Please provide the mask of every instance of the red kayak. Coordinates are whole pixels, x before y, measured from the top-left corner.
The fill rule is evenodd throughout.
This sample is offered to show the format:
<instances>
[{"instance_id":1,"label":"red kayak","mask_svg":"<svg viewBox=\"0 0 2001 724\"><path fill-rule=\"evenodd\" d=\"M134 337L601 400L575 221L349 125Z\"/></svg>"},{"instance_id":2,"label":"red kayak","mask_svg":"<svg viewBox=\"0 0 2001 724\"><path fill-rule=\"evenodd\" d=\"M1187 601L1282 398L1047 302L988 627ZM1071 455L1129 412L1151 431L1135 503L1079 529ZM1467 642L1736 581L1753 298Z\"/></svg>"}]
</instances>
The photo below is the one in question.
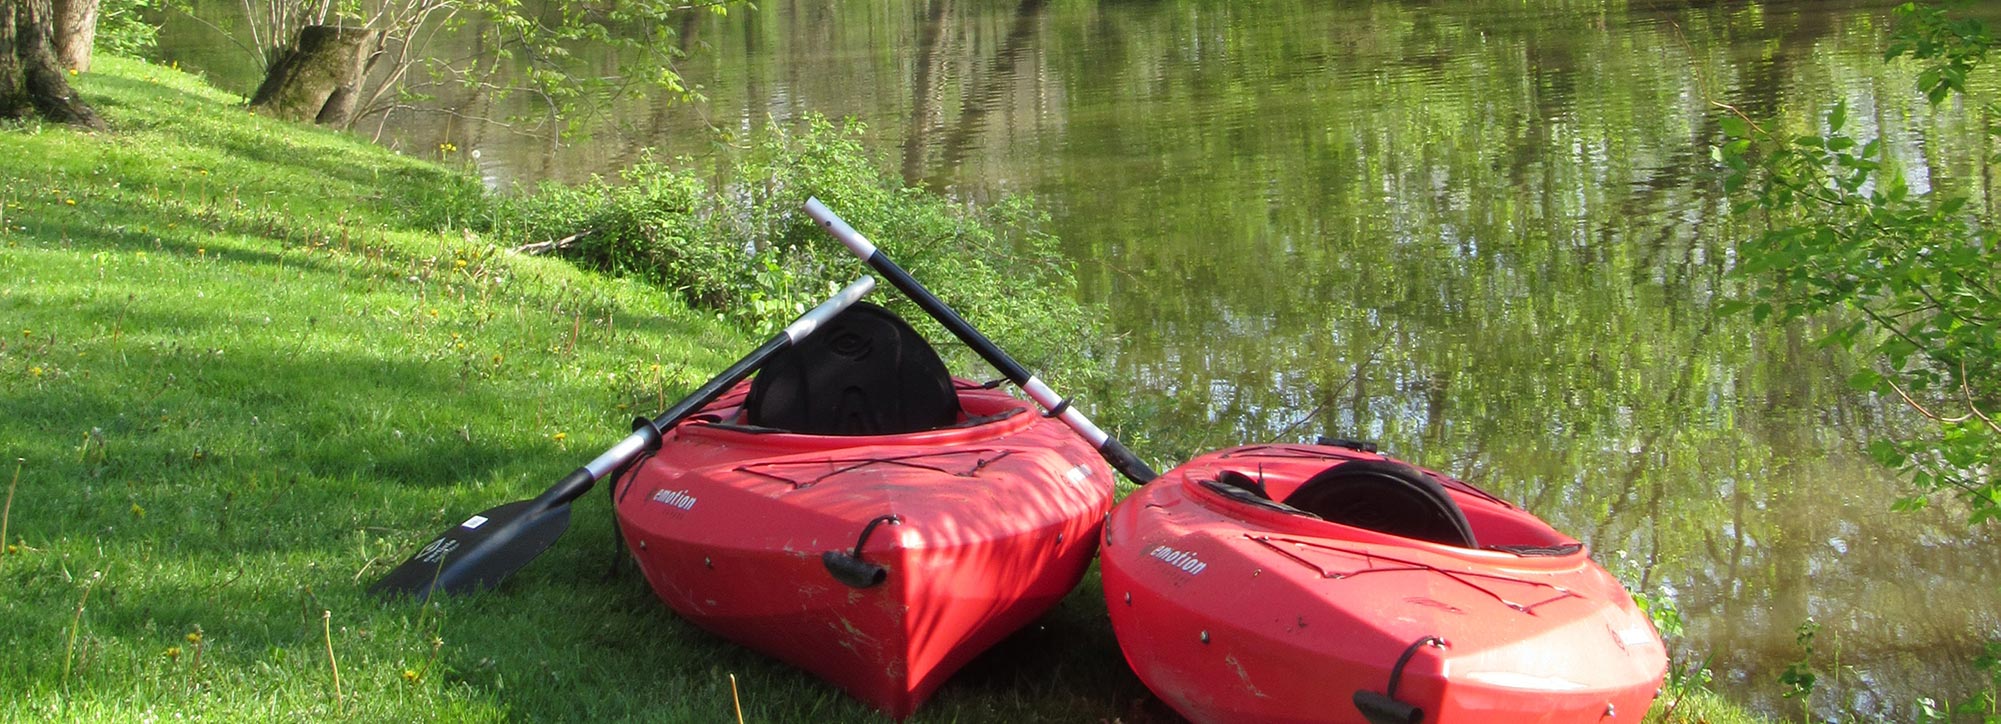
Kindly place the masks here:
<instances>
[{"instance_id":1,"label":"red kayak","mask_svg":"<svg viewBox=\"0 0 2001 724\"><path fill-rule=\"evenodd\" d=\"M1113 500L1112 473L1095 450L1061 423L1035 413L1025 401L946 376L935 354L894 316L859 303L790 354L772 360L755 380L665 433L659 452L619 482L616 508L622 534L655 593L680 616L725 638L801 667L895 718L906 717L961 665L1051 608L1078 583L1091 561L1099 527Z\"/></svg>"},{"instance_id":2,"label":"red kayak","mask_svg":"<svg viewBox=\"0 0 2001 724\"><path fill-rule=\"evenodd\" d=\"M1128 662L1150 689L1194 722L1639 722L1659 690L1667 665L1663 643L1620 582L1591 560L1584 546L1528 513L1460 481L1359 449L1329 445L1259 445L1205 454L1160 477L1118 505L1103 529L1103 586L1114 629Z\"/></svg>"}]
</instances>

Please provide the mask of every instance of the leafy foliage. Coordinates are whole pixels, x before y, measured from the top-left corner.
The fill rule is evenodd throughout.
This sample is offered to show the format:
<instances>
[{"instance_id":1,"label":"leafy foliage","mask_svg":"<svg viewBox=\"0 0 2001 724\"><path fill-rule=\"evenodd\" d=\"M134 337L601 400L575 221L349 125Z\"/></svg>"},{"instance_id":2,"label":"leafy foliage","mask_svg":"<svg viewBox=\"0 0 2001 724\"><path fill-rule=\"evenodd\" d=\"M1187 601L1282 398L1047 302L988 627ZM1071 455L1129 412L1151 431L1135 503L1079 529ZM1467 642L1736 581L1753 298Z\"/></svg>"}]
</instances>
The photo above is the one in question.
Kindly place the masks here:
<instances>
[{"instance_id":1,"label":"leafy foliage","mask_svg":"<svg viewBox=\"0 0 2001 724\"><path fill-rule=\"evenodd\" d=\"M1834 106L1811 133L1790 135L1775 121L1758 121L1733 110L1721 123L1730 140L1714 154L1730 170L1725 182L1739 213L1761 215L1767 231L1741 244L1739 273L1754 280L1757 299L1728 303L1725 310L1748 310L1754 319L1801 319L1833 313L1846 314L1822 342L1872 354L1880 363L1851 377L1851 385L1899 399L1936 424L1928 432L1908 439L1877 441L1870 448L1877 460L1907 472L1921 493L1897 502L1900 508L1924 506L1927 495L1948 490L1969 503L1973 524L2001 516L2001 486L1996 485L1994 465L2001 456L2001 426L1990 413L2001 406L2001 296L1996 295L1997 236L1993 230L1993 200L1985 188L1977 204L1963 191L1941 186L1914 187L1880 138L1861 141L1851 129L1846 103ZM1994 42L1977 20L1954 20L1939 10L1907 5L1898 10L1899 25L1888 57L1909 55L1921 62L1920 88L1936 106L1953 93L1966 93L1968 77ZM2001 108L1990 103L1980 111L1987 139L2001 136Z\"/></svg>"},{"instance_id":2,"label":"leafy foliage","mask_svg":"<svg viewBox=\"0 0 2001 724\"><path fill-rule=\"evenodd\" d=\"M1102 378L1097 317L1075 300L1070 267L1047 230L1049 218L1028 199L1010 196L985 206L965 204L903 184L860 145L861 125L811 117L796 131L775 124L761 131L741 157L701 162L683 157L670 164L647 153L612 179L598 178L577 186L545 184L526 194L496 198L487 215L468 214L484 228L515 244L577 238L564 252L587 266L647 279L675 291L692 303L748 328L772 331L843 283L867 271L800 210L805 198L817 197L894 256L906 268L1026 364L1043 367L1074 384L1091 384ZM887 289L871 298L926 329L927 316ZM931 326L925 335L937 344L951 337ZM938 345L949 356L958 345Z\"/></svg>"},{"instance_id":3,"label":"leafy foliage","mask_svg":"<svg viewBox=\"0 0 2001 724\"><path fill-rule=\"evenodd\" d=\"M159 27L153 18L165 10L169 0L101 0L93 50L98 52L139 57L149 57L156 46Z\"/></svg>"},{"instance_id":4,"label":"leafy foliage","mask_svg":"<svg viewBox=\"0 0 2001 724\"><path fill-rule=\"evenodd\" d=\"M1810 718L1810 700L1818 680L1818 673L1814 661L1814 640L1820 627L1814 620L1808 619L1796 628L1796 644L1802 649L1800 658L1791 663L1780 674L1779 681L1785 687L1784 698L1796 698L1800 700L1804 718Z\"/></svg>"}]
</instances>

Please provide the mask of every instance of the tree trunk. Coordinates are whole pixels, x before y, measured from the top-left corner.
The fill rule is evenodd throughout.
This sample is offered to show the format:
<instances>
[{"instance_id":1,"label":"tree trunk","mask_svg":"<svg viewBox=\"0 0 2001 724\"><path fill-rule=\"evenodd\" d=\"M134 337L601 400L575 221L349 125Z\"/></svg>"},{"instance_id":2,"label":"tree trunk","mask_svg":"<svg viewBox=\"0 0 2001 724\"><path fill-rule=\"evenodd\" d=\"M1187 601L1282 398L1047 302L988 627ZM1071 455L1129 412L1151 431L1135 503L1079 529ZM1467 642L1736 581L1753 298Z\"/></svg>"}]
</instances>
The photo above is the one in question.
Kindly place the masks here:
<instances>
[{"instance_id":1,"label":"tree trunk","mask_svg":"<svg viewBox=\"0 0 2001 724\"><path fill-rule=\"evenodd\" d=\"M81 73L90 71L100 0L54 0L53 5L55 23L53 31L53 39L56 57L62 67Z\"/></svg>"},{"instance_id":2,"label":"tree trunk","mask_svg":"<svg viewBox=\"0 0 2001 724\"><path fill-rule=\"evenodd\" d=\"M17 7L13 0L0 0L0 118L17 119L30 116L34 109L26 94L22 67L17 53L16 30Z\"/></svg>"},{"instance_id":3,"label":"tree trunk","mask_svg":"<svg viewBox=\"0 0 2001 724\"><path fill-rule=\"evenodd\" d=\"M21 118L28 114L18 103L23 95L34 113L48 120L102 131L107 127L90 107L77 98L68 83L66 71L59 65L52 48L53 12L50 0L0 0L1 14L12 14L13 34L7 67L0 69L0 81L9 81L7 86L0 90L0 110ZM18 67L18 83L12 76L14 67Z\"/></svg>"},{"instance_id":4,"label":"tree trunk","mask_svg":"<svg viewBox=\"0 0 2001 724\"><path fill-rule=\"evenodd\" d=\"M372 50L379 32L361 28L343 28L331 26L308 26L300 31L297 45L274 65L252 98L251 106L279 118L296 121L312 120L329 125L345 125L352 117L357 89L365 74L367 56Z\"/></svg>"}]
</instances>

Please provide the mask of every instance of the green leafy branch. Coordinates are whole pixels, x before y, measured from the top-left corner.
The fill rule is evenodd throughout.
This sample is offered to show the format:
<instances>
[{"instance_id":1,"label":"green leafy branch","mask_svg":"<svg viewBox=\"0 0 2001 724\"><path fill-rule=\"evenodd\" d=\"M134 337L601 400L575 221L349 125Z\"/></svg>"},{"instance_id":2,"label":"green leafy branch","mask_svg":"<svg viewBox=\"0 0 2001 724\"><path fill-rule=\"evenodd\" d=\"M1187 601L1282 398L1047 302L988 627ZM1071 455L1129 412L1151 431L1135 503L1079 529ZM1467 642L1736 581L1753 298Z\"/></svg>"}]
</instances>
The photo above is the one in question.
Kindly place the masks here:
<instances>
[{"instance_id":1,"label":"green leafy branch","mask_svg":"<svg viewBox=\"0 0 2001 724\"><path fill-rule=\"evenodd\" d=\"M2001 407L2001 299L1994 281L2001 238L1993 231L1987 203L1977 204L1932 178L1933 187L1916 192L1880 137L1862 141L1851 132L1846 102L1837 103L1808 134L1790 134L1722 103L1725 141L1712 155L1728 170L1723 183L1737 213L1761 221L1765 231L1739 245L1738 275L1752 282L1753 298L1723 304L1723 312L1748 311L1755 320L1838 319L1821 343L1866 353L1878 364L1849 378L1852 385L1897 399L1936 425L1918 439L1879 441L1870 447L1875 458L1910 475L1921 493L1898 502L1898 508L1922 507L1931 492L1950 490L1969 503L1974 524L2001 516L2001 488L1992 475L2001 454L2001 427L1993 413ZM1887 59L1909 56L1922 63L1918 85L1935 107L1953 94L1967 92L1967 76L1979 68L1994 40L1978 21L1954 19L1939 9L1907 5L1897 11L1898 23ZM1998 112L1992 104L1982 110L1986 136L1995 137ZM1981 154L1982 173L1998 159Z\"/></svg>"}]
</instances>

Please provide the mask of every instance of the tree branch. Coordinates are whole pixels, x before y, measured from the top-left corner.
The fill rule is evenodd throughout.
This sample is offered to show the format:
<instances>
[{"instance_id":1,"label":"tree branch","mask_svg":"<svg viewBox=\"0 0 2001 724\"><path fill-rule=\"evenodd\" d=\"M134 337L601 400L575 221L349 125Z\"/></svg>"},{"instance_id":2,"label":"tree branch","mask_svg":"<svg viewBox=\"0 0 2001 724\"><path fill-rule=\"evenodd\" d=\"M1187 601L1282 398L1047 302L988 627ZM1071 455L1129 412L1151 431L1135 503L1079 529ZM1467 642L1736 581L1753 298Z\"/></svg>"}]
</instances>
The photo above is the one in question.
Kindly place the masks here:
<instances>
[{"instance_id":1,"label":"tree branch","mask_svg":"<svg viewBox=\"0 0 2001 724\"><path fill-rule=\"evenodd\" d=\"M538 242L518 246L511 251L515 253L532 255L539 254L549 251L562 249L569 246L579 239L592 233L592 229L587 229L557 240Z\"/></svg>"}]
</instances>

